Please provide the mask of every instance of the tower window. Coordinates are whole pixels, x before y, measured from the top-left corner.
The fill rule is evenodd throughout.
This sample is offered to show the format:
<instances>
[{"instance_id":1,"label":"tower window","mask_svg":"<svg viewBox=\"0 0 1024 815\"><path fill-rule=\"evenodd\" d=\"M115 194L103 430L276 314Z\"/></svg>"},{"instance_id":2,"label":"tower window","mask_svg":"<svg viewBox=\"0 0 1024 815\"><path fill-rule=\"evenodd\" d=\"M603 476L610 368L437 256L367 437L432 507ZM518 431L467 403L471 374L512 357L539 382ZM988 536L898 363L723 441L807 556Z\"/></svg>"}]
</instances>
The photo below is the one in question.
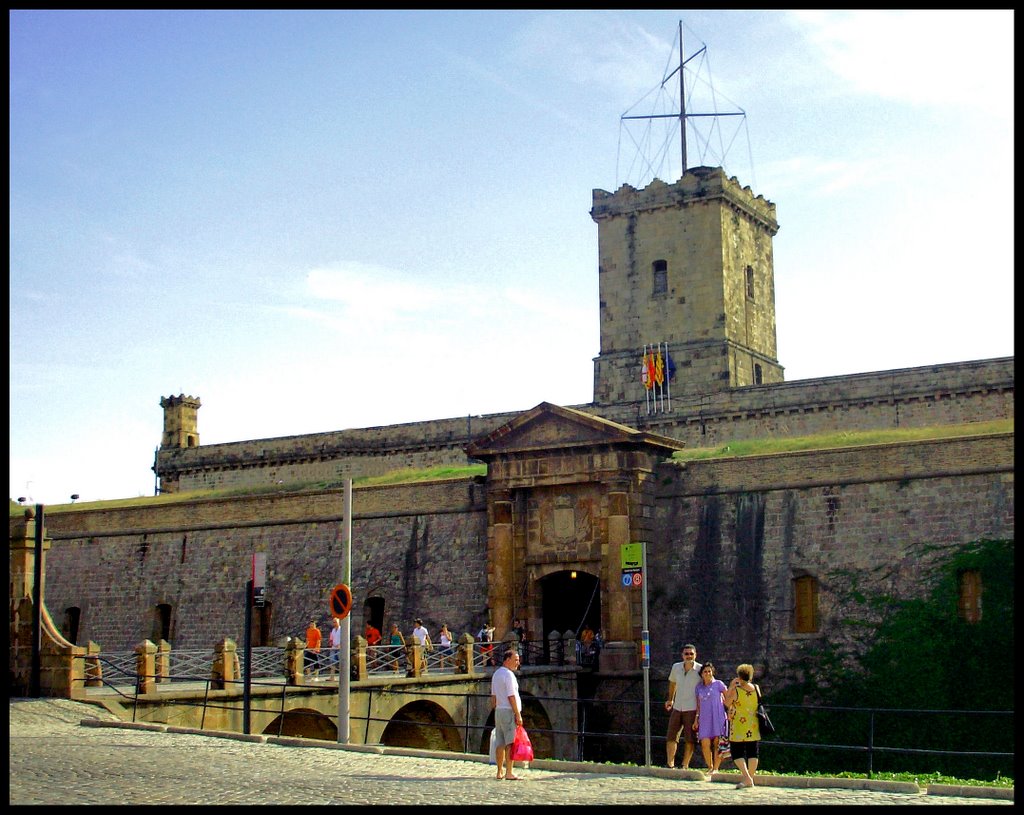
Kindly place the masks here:
<instances>
[{"instance_id":1,"label":"tower window","mask_svg":"<svg viewBox=\"0 0 1024 815\"><path fill-rule=\"evenodd\" d=\"M982 613L982 584L980 571L974 570L965 570L959 574L959 590L958 613L960 618L966 623L977 623L981 621Z\"/></svg>"},{"instance_id":2,"label":"tower window","mask_svg":"<svg viewBox=\"0 0 1024 815\"><path fill-rule=\"evenodd\" d=\"M816 579L809 575L804 575L794 579L793 584L794 600L793 629L795 633L813 633L818 631L818 584Z\"/></svg>"},{"instance_id":3,"label":"tower window","mask_svg":"<svg viewBox=\"0 0 1024 815\"><path fill-rule=\"evenodd\" d=\"M667 283L667 261L663 260L656 260L652 265L652 296L666 295L668 290Z\"/></svg>"},{"instance_id":4,"label":"tower window","mask_svg":"<svg viewBox=\"0 0 1024 815\"><path fill-rule=\"evenodd\" d=\"M754 384L759 385L763 384L763 375L762 368L760 364L754 363Z\"/></svg>"},{"instance_id":5,"label":"tower window","mask_svg":"<svg viewBox=\"0 0 1024 815\"><path fill-rule=\"evenodd\" d=\"M748 265L746 268L746 297L751 300L755 300L754 285L754 272L752 266Z\"/></svg>"}]
</instances>

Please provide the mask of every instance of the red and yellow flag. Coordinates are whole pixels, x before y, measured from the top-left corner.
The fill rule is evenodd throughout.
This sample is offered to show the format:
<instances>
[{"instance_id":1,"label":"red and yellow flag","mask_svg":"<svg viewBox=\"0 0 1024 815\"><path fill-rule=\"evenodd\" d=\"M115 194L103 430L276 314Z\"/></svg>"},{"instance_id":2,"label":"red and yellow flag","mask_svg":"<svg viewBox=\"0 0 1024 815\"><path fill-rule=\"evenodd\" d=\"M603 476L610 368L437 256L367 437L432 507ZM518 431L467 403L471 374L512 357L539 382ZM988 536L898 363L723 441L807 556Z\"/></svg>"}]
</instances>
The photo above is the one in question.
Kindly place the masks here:
<instances>
[{"instance_id":1,"label":"red and yellow flag","mask_svg":"<svg viewBox=\"0 0 1024 815\"><path fill-rule=\"evenodd\" d=\"M662 354L660 348L659 349L656 356L654 375L654 381L659 387L663 385L664 381L664 366Z\"/></svg>"},{"instance_id":2,"label":"red and yellow flag","mask_svg":"<svg viewBox=\"0 0 1024 815\"><path fill-rule=\"evenodd\" d=\"M649 356L645 347L642 360L641 375L641 380L645 388L650 389L653 387L653 359Z\"/></svg>"}]
</instances>

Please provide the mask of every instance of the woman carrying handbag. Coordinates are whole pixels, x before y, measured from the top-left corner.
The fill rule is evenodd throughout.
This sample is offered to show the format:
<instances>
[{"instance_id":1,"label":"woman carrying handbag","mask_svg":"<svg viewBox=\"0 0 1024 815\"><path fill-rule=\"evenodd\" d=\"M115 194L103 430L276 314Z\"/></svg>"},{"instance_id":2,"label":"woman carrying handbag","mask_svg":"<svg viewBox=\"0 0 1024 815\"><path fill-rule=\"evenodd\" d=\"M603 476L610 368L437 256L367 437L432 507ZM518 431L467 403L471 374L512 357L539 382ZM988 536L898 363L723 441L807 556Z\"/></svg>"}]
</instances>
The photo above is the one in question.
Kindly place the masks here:
<instances>
[{"instance_id":1,"label":"woman carrying handbag","mask_svg":"<svg viewBox=\"0 0 1024 815\"><path fill-rule=\"evenodd\" d=\"M737 789L750 788L754 786L754 778L758 764L758 748L761 737L760 726L757 714L760 694L759 689L752 682L754 671L752 665L744 663L737 667L737 676L731 681L728 689L723 696L724 703L730 711L730 735L731 757L742 775L742 781L737 785Z\"/></svg>"}]
</instances>

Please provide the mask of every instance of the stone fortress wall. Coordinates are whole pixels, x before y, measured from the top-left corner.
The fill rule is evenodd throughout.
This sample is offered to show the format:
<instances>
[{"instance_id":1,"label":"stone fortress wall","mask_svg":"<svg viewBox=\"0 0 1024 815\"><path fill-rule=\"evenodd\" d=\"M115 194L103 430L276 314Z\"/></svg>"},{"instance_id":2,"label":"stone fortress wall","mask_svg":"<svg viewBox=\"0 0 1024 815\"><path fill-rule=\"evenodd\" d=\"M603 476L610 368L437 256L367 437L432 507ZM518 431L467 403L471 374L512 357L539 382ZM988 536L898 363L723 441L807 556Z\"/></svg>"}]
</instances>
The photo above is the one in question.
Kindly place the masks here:
<instances>
[{"instance_id":1,"label":"stone fortress wall","mask_svg":"<svg viewBox=\"0 0 1024 815\"><path fill-rule=\"evenodd\" d=\"M572 407L625 425L647 429L697 447L720 447L731 441L761 437L798 436L818 433L959 424L1014 417L1014 366L1012 357L796 381L718 391L702 397L673 398L670 412L646 415L643 402L609 405L586 404ZM488 434L518 414L511 412L360 429L183 448L162 448L157 455L162 486L169 491L261 487L283 482L339 484L345 478L379 475L397 470L471 464L464 449L473 439Z\"/></svg>"},{"instance_id":2,"label":"stone fortress wall","mask_svg":"<svg viewBox=\"0 0 1024 815\"><path fill-rule=\"evenodd\" d=\"M652 658L658 671L675 657L683 631L702 642L716 661L727 664L753 660L779 679L807 643L834 636L841 626L834 573L846 569L861 575L866 590L881 585L890 591L914 586L924 565L921 546L932 547L927 559L977 538L1014 537L1013 433L1005 434L660 465L651 516L649 557ZM311 615L325 623L329 590L339 581L342 553L342 489L179 501L116 509L71 509L47 514L46 527L53 544L47 558L46 595L50 612L59 626L67 608L80 608L79 643L94 640L105 650L128 650L156 633L155 607L165 604L172 610L170 638L176 648L209 648L226 635L241 642L243 598L252 551L267 552L268 639L275 643L285 636L301 636ZM353 633L361 631L365 598L383 598L385 620L396 620L408 636L413 617L422 616L432 632L446 622L455 633L474 633L488 612L487 485L478 478L354 488L352 549ZM789 622L795 573L809 573L820 579L821 630L815 634L793 634ZM751 512L762 519L760 540L747 540ZM768 617L754 624L743 616L752 602ZM536 500L558 501L558 490ZM710 594L716 603L698 602Z\"/></svg>"}]
</instances>

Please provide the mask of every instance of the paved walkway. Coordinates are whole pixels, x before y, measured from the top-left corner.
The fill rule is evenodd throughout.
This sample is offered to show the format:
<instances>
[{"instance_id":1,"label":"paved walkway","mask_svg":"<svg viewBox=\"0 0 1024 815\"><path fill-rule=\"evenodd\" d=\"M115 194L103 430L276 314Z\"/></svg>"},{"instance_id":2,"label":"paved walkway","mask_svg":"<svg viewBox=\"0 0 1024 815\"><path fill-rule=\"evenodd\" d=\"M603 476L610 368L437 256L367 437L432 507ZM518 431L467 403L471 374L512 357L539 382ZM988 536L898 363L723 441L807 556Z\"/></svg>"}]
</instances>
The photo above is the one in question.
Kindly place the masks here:
<instances>
[{"instance_id":1,"label":"paved walkway","mask_svg":"<svg viewBox=\"0 0 1024 815\"><path fill-rule=\"evenodd\" d=\"M908 786L864 781L871 789L776 786L807 781L763 776L764 786L739 791L728 783L684 779L677 770L633 768L628 774L603 765L547 761L535 762L519 782L496 781L485 757L458 756L408 749L337 745L313 740L227 734L217 737L147 725L122 724L111 714L95 706L61 699L10 699L10 804L182 804L408 804L412 805L511 804L641 805L724 804L980 805L1013 803L1012 799L900 791ZM947 791L971 793L971 789L951 788Z\"/></svg>"}]
</instances>

